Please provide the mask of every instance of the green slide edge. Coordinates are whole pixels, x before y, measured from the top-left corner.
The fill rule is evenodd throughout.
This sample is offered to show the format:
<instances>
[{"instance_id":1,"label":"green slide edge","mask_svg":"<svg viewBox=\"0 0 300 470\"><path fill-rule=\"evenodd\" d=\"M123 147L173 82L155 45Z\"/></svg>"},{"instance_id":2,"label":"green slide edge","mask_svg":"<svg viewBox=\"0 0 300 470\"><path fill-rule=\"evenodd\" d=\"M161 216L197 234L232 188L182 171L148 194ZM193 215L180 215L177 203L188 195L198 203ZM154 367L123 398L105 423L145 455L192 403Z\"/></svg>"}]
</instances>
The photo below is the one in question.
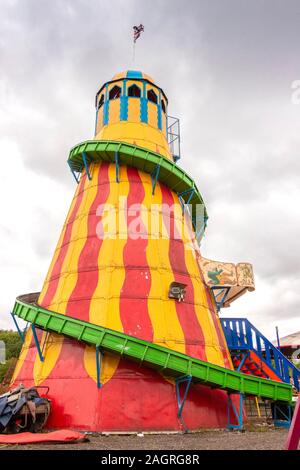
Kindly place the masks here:
<instances>
[{"instance_id":1,"label":"green slide edge","mask_svg":"<svg viewBox=\"0 0 300 470\"><path fill-rule=\"evenodd\" d=\"M256 396L275 401L292 402L292 385L248 375L210 363L192 357L172 350L163 346L149 342L109 329L48 310L41 307L28 298L33 295L37 300L38 294L27 294L17 298L12 313L24 320L33 324L37 327L50 332L61 334L100 348L109 353L120 355L127 359L135 361L146 366L162 372L169 377L191 376L193 383L200 383L211 387L225 390L231 393L236 393L240 392L246 395Z\"/></svg>"},{"instance_id":2,"label":"green slide edge","mask_svg":"<svg viewBox=\"0 0 300 470\"><path fill-rule=\"evenodd\" d=\"M193 179L182 169L175 163L163 156L139 146L124 142L105 140L88 140L73 147L70 152L68 159L68 163L71 169L76 172L81 172L85 169L83 155L85 152L87 164L94 162L106 161L107 162L115 163L116 159L116 151L118 154L118 160L120 165L127 165L150 174L154 174L159 164L160 167L157 180L166 185L177 194L186 193L181 196L185 202L189 202L192 208L192 215L196 216L196 205L199 204L203 205L204 211L204 218L205 224L208 217L203 199ZM190 198L190 190L193 190L193 194Z\"/></svg>"}]
</instances>

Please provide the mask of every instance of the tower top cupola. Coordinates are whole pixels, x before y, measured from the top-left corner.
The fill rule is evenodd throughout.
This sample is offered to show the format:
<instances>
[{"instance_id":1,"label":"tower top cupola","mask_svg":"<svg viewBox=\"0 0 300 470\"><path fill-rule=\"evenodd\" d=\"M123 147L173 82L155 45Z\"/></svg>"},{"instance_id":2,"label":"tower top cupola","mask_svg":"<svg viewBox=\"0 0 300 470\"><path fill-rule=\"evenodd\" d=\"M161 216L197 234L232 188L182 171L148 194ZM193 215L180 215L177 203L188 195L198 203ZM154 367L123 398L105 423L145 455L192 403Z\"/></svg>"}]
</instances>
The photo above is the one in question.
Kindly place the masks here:
<instances>
[{"instance_id":1,"label":"tower top cupola","mask_svg":"<svg viewBox=\"0 0 300 470\"><path fill-rule=\"evenodd\" d=\"M163 90L154 81L152 77L140 71L130 70L115 74L111 80L103 84L97 93L95 102L96 108L96 117L95 140L112 140L132 143L160 154L172 160L167 138L167 114L168 100Z\"/></svg>"}]
</instances>

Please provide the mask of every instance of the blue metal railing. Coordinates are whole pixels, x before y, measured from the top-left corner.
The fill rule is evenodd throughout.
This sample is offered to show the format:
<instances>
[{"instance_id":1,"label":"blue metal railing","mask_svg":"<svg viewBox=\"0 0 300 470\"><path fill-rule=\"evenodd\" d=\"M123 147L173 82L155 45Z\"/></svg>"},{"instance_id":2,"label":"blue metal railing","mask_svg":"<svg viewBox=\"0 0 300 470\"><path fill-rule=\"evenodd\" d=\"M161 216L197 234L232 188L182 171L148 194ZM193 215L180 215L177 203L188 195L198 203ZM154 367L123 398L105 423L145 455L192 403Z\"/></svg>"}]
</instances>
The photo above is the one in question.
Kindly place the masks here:
<instances>
[{"instance_id":1,"label":"blue metal railing","mask_svg":"<svg viewBox=\"0 0 300 470\"><path fill-rule=\"evenodd\" d=\"M245 318L220 318L228 346L229 350L252 350L272 369L283 382L292 383L299 392L300 370L290 361L263 335Z\"/></svg>"}]
</instances>

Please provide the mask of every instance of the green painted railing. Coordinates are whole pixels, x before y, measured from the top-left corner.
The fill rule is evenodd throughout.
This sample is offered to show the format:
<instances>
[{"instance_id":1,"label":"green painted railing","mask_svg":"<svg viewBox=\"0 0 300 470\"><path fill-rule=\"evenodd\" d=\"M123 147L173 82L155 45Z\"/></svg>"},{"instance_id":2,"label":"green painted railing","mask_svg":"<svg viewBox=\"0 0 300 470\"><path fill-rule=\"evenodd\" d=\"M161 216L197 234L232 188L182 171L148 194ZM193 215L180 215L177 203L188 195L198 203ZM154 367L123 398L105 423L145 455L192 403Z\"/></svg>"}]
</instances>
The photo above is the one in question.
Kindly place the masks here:
<instances>
[{"instance_id":1,"label":"green painted railing","mask_svg":"<svg viewBox=\"0 0 300 470\"><path fill-rule=\"evenodd\" d=\"M204 208L204 223L206 223L208 216L202 197L195 183L191 177L175 163L163 156L159 154L138 146L132 144L114 141L100 141L93 140L80 143L71 149L68 160L71 169L76 172L82 172L85 167L83 155L85 155L87 164L94 162L104 161L109 162L116 162L116 152L118 155L118 164L131 166L155 176L157 170L157 179L168 187L182 197L184 201L192 206L192 217L196 217L196 205L201 204Z\"/></svg>"},{"instance_id":2,"label":"green painted railing","mask_svg":"<svg viewBox=\"0 0 300 470\"><path fill-rule=\"evenodd\" d=\"M149 342L112 330L64 315L47 310L35 304L39 294L29 294L17 298L12 313L26 321L31 322L36 326L48 331L57 333L100 347L108 352L120 355L162 372L167 376L178 377L186 375L192 376L193 382L205 384L211 387L227 390L229 392L241 392L247 395L252 395L277 401L291 402L292 398L292 387L287 384L247 375L206 362Z\"/></svg>"}]
</instances>

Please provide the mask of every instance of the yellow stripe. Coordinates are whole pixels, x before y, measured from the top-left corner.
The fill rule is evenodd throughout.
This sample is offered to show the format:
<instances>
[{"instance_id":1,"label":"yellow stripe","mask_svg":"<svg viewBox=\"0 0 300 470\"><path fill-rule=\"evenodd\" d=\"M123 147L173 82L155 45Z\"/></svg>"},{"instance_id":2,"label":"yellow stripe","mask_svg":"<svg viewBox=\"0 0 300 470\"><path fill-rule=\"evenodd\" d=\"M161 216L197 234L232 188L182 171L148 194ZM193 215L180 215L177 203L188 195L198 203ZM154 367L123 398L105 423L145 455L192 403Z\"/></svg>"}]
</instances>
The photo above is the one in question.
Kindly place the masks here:
<instances>
[{"instance_id":1,"label":"yellow stripe","mask_svg":"<svg viewBox=\"0 0 300 470\"><path fill-rule=\"evenodd\" d=\"M158 127L158 120L157 105L149 101L148 102L148 125L153 127L156 128Z\"/></svg>"},{"instance_id":2,"label":"yellow stripe","mask_svg":"<svg viewBox=\"0 0 300 470\"><path fill-rule=\"evenodd\" d=\"M97 121L96 136L99 133L103 126L103 112L104 106L103 106L98 110Z\"/></svg>"},{"instance_id":3,"label":"yellow stripe","mask_svg":"<svg viewBox=\"0 0 300 470\"><path fill-rule=\"evenodd\" d=\"M44 353L46 360L44 364L38 359L36 354L33 372L34 377L33 378L36 385L41 384L41 365L43 364L45 368L46 370L50 367L51 371L60 353L61 345L57 349L54 355L52 353L50 358L46 353L49 344L62 343L64 337L50 334L48 338ZM43 300L47 290L50 276L60 251L63 239L69 219L75 205L79 190L79 186L78 184L73 198L62 230L53 256L40 296L38 301L39 305ZM32 331L30 327L27 333L14 373L11 384L17 378L25 359L32 337ZM44 344L46 332L43 332L41 344ZM49 375L47 371L46 376Z\"/></svg>"},{"instance_id":4,"label":"yellow stripe","mask_svg":"<svg viewBox=\"0 0 300 470\"><path fill-rule=\"evenodd\" d=\"M53 334L48 334L44 331L40 343L43 346L45 342L45 347L43 348L44 362L40 361L38 354L36 354L33 371L33 376L35 385L39 385L49 376L55 365L59 357L61 350L63 344L65 339L63 335Z\"/></svg>"},{"instance_id":5,"label":"yellow stripe","mask_svg":"<svg viewBox=\"0 0 300 470\"><path fill-rule=\"evenodd\" d=\"M152 197L152 187L150 175L139 171L142 180L145 192L143 203L144 208L148 210L142 212L142 219L144 224L148 229L148 242L146 252L147 260L151 275L151 286L148 298L148 310L154 332L153 342L162 345L179 352L185 353L185 343L183 331L177 315L175 303L168 298L168 292L170 283L175 281L169 259L169 239L161 239L161 228L163 223L161 211L162 195L159 183L156 187L154 195ZM152 216L150 215L151 205L152 203ZM157 213L153 205L157 205Z\"/></svg>"},{"instance_id":6,"label":"yellow stripe","mask_svg":"<svg viewBox=\"0 0 300 470\"><path fill-rule=\"evenodd\" d=\"M43 287L38 300L38 304L41 304L43 301L48 287L49 279L60 252L65 233L69 219L75 205L78 194L79 189L79 185L78 184L71 204L61 232L52 260L45 279Z\"/></svg>"},{"instance_id":7,"label":"yellow stripe","mask_svg":"<svg viewBox=\"0 0 300 470\"><path fill-rule=\"evenodd\" d=\"M120 121L120 97L119 99L111 100L110 99L109 106L109 125L117 123Z\"/></svg>"},{"instance_id":8,"label":"yellow stripe","mask_svg":"<svg viewBox=\"0 0 300 470\"><path fill-rule=\"evenodd\" d=\"M127 230L122 235L122 239L117 232L116 238L116 239L110 237L103 239L98 258L99 275L98 284L90 304L90 322L96 324L101 325L114 330L123 332L123 328L120 316L120 294L125 278L125 270L123 262L123 250L127 240ZM110 164L109 169L110 191L106 204L116 207L116 228L118 232L127 227L124 211L118 211L120 198L127 199L129 188L126 167L120 167L119 179L119 183L116 182L115 164ZM115 372L119 363L119 357L105 355L102 360L101 375L101 383L103 384L109 380ZM85 367L91 378L96 381L96 371L95 348L90 347L86 347L84 358Z\"/></svg>"},{"instance_id":9,"label":"yellow stripe","mask_svg":"<svg viewBox=\"0 0 300 470\"><path fill-rule=\"evenodd\" d=\"M140 99L138 98L129 98L128 101L128 122L140 122Z\"/></svg>"},{"instance_id":10,"label":"yellow stripe","mask_svg":"<svg viewBox=\"0 0 300 470\"><path fill-rule=\"evenodd\" d=\"M215 327L208 304L205 291L202 280L200 276L198 263L195 257L194 249L187 224L186 218L182 214L182 209L178 198L173 192L172 194L174 201L174 210L175 224L178 232L184 243L184 247L185 263L193 286L194 294L194 306L197 318L203 333L205 341L205 350L207 361L224 367L224 361Z\"/></svg>"},{"instance_id":11,"label":"yellow stripe","mask_svg":"<svg viewBox=\"0 0 300 470\"><path fill-rule=\"evenodd\" d=\"M86 178L83 191L84 192L77 215L73 224L70 242L62 267L61 273L56 292L50 304L49 309L59 313L65 314L66 308L71 294L76 284L78 276L78 259L86 241L88 216L89 212L97 191L98 181L98 173L101 166L97 165L92 173L92 180L90 181Z\"/></svg>"},{"instance_id":12,"label":"yellow stripe","mask_svg":"<svg viewBox=\"0 0 300 470\"><path fill-rule=\"evenodd\" d=\"M96 140L113 140L132 143L156 152L158 152L162 155L173 161L167 141L166 137L162 131L147 124L138 122L121 121L114 124L110 124L103 127L99 133L95 137Z\"/></svg>"},{"instance_id":13,"label":"yellow stripe","mask_svg":"<svg viewBox=\"0 0 300 470\"><path fill-rule=\"evenodd\" d=\"M10 385L13 385L14 381L17 379L25 360L28 352L29 352L31 342L32 338L32 330L30 326L26 334L25 340L22 347L16 366L12 377Z\"/></svg>"},{"instance_id":14,"label":"yellow stripe","mask_svg":"<svg viewBox=\"0 0 300 470\"><path fill-rule=\"evenodd\" d=\"M229 351L219 316L217 313L215 300L210 292L208 294L211 299L214 312L212 314L207 298L207 292L205 286L203 282L203 274L201 278L201 266L199 263L199 259L201 255L198 244L194 237L194 232L191 220L189 216L185 212L185 223L187 227L187 232L194 248L195 257L193 255L198 271L199 269L200 276L201 288L202 294L205 299L208 310L208 317L211 322L213 330L216 334L219 350L222 357L222 364L227 368L229 363L229 368L234 369L232 362L231 356ZM228 364L226 364L222 350L224 350L224 348L226 353ZM224 340L221 343L219 336ZM215 322L212 316L215 315ZM216 323L218 329L216 329Z\"/></svg>"},{"instance_id":15,"label":"yellow stripe","mask_svg":"<svg viewBox=\"0 0 300 470\"><path fill-rule=\"evenodd\" d=\"M70 242L65 259L62 266L61 273L56 292L50 304L49 309L65 315L66 306L76 284L78 276L78 260L87 238L87 224L89 211L96 195L97 190L99 166L91 169L92 175L92 181L86 180L84 186L84 194L75 220L73 224ZM36 384L39 384L48 377L55 365L59 357L65 339L60 335L51 334L47 339L44 352L45 362L40 361L38 356L36 356L34 367L34 380ZM43 336L42 341L45 341L45 336Z\"/></svg>"}]
</instances>

